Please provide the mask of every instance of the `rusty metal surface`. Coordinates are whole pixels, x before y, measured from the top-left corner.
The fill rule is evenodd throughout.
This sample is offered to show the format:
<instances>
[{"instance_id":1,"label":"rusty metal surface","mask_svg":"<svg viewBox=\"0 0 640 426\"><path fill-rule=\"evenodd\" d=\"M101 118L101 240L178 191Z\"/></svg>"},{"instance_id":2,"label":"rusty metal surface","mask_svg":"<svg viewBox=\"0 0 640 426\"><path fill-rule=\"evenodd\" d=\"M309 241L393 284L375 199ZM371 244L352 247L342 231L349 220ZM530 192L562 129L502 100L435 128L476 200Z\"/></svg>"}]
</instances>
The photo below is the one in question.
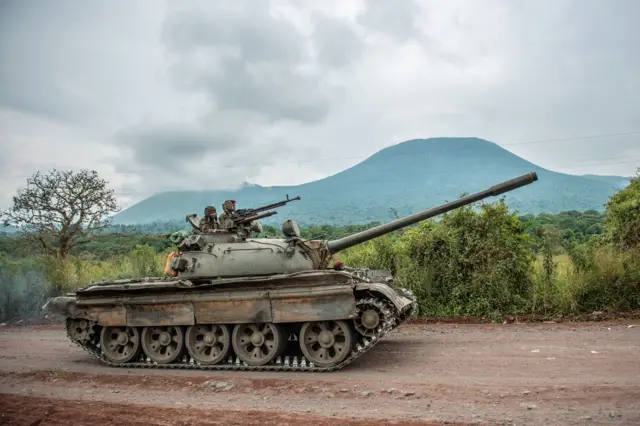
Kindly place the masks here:
<instances>
[{"instance_id":1,"label":"rusty metal surface","mask_svg":"<svg viewBox=\"0 0 640 426\"><path fill-rule=\"evenodd\" d=\"M273 323L315 321L333 319L348 319L355 313L355 299L352 285L329 285L302 287L285 287L272 289L269 294L271 299L273 315Z\"/></svg>"},{"instance_id":2,"label":"rusty metal surface","mask_svg":"<svg viewBox=\"0 0 640 426\"><path fill-rule=\"evenodd\" d=\"M122 326L127 325L127 313L124 306L94 306L81 309L83 310L78 309L78 317L80 317L82 312L82 317L95 321L100 325L105 326Z\"/></svg>"},{"instance_id":3,"label":"rusty metal surface","mask_svg":"<svg viewBox=\"0 0 640 426\"><path fill-rule=\"evenodd\" d=\"M352 294L344 294L342 295L298 297L278 298L272 299L273 319L273 323L300 322L344 319L353 318L356 314L356 301Z\"/></svg>"},{"instance_id":4,"label":"rusty metal surface","mask_svg":"<svg viewBox=\"0 0 640 426\"><path fill-rule=\"evenodd\" d=\"M178 304L165 304L143 305L135 305L127 306L126 312L127 318L127 325L132 326L176 325L192 325L195 323L194 318L194 312L192 304L188 303L182 303Z\"/></svg>"},{"instance_id":5,"label":"rusty metal surface","mask_svg":"<svg viewBox=\"0 0 640 426\"><path fill-rule=\"evenodd\" d=\"M101 283L96 283L83 289L78 289L76 293L80 300L102 294L119 294L124 295L135 292L158 292L175 290L188 291L195 291L220 287L243 289L250 289L262 286L285 285L290 282L300 285L316 285L358 282L362 280L346 272L330 270L314 270L302 272L258 277L243 277L216 279L209 280L196 286L190 286L187 282L176 278L166 279L151 279L108 281Z\"/></svg>"},{"instance_id":6,"label":"rusty metal surface","mask_svg":"<svg viewBox=\"0 0 640 426\"><path fill-rule=\"evenodd\" d=\"M104 297L82 300L82 309L91 313L89 319L93 319L104 325L121 325L138 326L161 325L191 325L195 323L224 323L231 324L255 322L296 322L351 318L355 312L355 300L352 285L334 284L296 287L292 286L278 288L228 291L217 289L206 291L195 291L184 293L144 294L115 297ZM117 302L127 308L112 306Z\"/></svg>"},{"instance_id":7,"label":"rusty metal surface","mask_svg":"<svg viewBox=\"0 0 640 426\"><path fill-rule=\"evenodd\" d=\"M333 284L301 286L296 283L296 286L291 285L284 287L278 287L270 289L269 292L271 299L278 298L317 296L332 296L349 295L353 297L354 285Z\"/></svg>"},{"instance_id":8,"label":"rusty metal surface","mask_svg":"<svg viewBox=\"0 0 640 426\"><path fill-rule=\"evenodd\" d=\"M198 302L194 303L196 322L200 324L207 324L220 323L227 324L272 322L273 318L271 312L271 304L269 298L264 299L248 300L238 300L218 301Z\"/></svg>"},{"instance_id":9,"label":"rusty metal surface","mask_svg":"<svg viewBox=\"0 0 640 426\"><path fill-rule=\"evenodd\" d=\"M302 274L299 280L291 277L268 280L255 280L256 287L245 281L243 287L200 286L187 288L175 288L175 282L162 282L163 291L126 291L118 293L82 293L76 305L77 314L104 325L122 325L139 326L162 325L183 325L221 323L231 324L261 322L299 322L354 318L356 313L355 291L371 291L386 296L401 313L411 304L411 300L397 293L393 288L381 283L367 283L357 280L351 280L350 274L316 271ZM62 299L58 305L64 305Z\"/></svg>"}]
</instances>

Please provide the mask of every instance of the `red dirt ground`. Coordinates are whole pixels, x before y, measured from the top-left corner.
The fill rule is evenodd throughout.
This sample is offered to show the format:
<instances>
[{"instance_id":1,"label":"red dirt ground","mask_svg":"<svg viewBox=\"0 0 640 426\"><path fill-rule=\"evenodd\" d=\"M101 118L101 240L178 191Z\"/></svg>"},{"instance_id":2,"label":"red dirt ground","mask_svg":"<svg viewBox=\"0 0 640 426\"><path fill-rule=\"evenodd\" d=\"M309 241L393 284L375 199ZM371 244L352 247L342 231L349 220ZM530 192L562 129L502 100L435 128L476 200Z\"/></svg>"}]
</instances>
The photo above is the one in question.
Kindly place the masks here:
<instances>
[{"instance_id":1,"label":"red dirt ground","mask_svg":"<svg viewBox=\"0 0 640 426\"><path fill-rule=\"evenodd\" d=\"M640 424L640 320L627 321L549 324L420 324L401 326L345 370L333 373L211 372L176 370L118 369L103 366L67 340L61 326L0 327L0 424L71 425L97 423L104 425L261 424L295 425L326 424L362 425L367 424L439 424L443 422L466 424L536 424L547 425L592 424ZM228 386L216 390L215 382L225 382Z\"/></svg>"}]
</instances>

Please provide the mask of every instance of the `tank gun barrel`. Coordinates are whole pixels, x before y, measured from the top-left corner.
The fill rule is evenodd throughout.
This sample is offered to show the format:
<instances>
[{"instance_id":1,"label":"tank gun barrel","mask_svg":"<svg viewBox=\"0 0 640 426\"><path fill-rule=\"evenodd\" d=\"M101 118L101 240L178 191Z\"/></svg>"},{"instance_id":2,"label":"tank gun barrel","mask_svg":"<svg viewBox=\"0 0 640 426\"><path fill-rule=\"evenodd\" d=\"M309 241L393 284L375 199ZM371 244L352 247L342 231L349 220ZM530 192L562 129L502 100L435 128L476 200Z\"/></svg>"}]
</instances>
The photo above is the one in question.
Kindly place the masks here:
<instances>
[{"instance_id":1,"label":"tank gun barrel","mask_svg":"<svg viewBox=\"0 0 640 426\"><path fill-rule=\"evenodd\" d=\"M478 201L488 197L501 195L502 194L532 183L538 180L537 174L534 171L508 180L492 186L488 189L471 194L450 202L414 214L343 238L328 242L327 247L330 253L332 254L383 235L455 209Z\"/></svg>"}]
</instances>

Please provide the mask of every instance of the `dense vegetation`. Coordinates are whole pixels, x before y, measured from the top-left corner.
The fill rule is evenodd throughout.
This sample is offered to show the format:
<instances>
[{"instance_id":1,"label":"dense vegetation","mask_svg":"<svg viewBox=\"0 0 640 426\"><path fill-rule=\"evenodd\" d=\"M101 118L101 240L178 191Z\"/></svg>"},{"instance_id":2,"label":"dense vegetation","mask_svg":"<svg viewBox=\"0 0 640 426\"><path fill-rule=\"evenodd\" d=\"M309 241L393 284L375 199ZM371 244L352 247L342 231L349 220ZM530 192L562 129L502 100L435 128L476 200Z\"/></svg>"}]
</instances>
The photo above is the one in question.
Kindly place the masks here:
<instances>
[{"instance_id":1,"label":"dense vegetation","mask_svg":"<svg viewBox=\"0 0 640 426\"><path fill-rule=\"evenodd\" d=\"M635 178L630 185L610 198L604 213L592 211L517 216L503 200L460 209L440 217L371 241L340 253L338 258L351 266L389 269L396 275L398 284L413 290L419 296L421 316L475 315L498 319L505 315L538 314L543 317L594 311L619 311L640 308L640 179ZM94 280L162 274L166 254L175 249L168 233L158 234L142 233L138 230L113 229L77 244L65 260L42 253L36 243L16 236L0 238L0 321L37 316L46 297L68 291ZM379 224L372 223L339 227L326 225L302 228L304 238L338 238ZM279 236L280 231L267 225L262 236Z\"/></svg>"},{"instance_id":2,"label":"dense vegetation","mask_svg":"<svg viewBox=\"0 0 640 426\"><path fill-rule=\"evenodd\" d=\"M457 198L462 194L483 190L502 181L530 172L537 172L539 182L506 194L506 201L511 208L522 213L556 213L569 210L601 210L611 195L628 184L628 179L612 176L578 176L558 173L539 167L488 141L476 138L434 138L408 141L383 149L355 166L327 178L295 186L281 187L262 187L255 185L247 185L235 191L179 191L157 194L115 215L115 224L160 224L175 220L183 227L185 214L192 213L202 214L205 206L212 203L219 208L225 199L236 199L239 209L272 203L287 196L301 196L301 200L280 208L277 216L265 219L262 223L274 225L282 222L284 217L295 217L300 225L307 226L323 223L334 225L358 224L379 221L385 222L394 218L394 210L402 216Z\"/></svg>"}]
</instances>

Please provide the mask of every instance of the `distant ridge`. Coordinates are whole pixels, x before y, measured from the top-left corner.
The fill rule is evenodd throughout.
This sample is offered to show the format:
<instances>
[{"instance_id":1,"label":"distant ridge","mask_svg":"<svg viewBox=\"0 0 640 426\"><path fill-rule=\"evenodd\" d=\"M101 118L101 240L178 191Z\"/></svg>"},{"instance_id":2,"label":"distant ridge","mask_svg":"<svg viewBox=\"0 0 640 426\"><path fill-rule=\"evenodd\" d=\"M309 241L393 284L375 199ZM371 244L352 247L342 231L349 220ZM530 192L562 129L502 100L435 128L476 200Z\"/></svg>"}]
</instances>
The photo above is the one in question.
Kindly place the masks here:
<instances>
[{"instance_id":1,"label":"distant ridge","mask_svg":"<svg viewBox=\"0 0 640 426\"><path fill-rule=\"evenodd\" d=\"M266 224L278 224L293 216L302 225L325 223L339 225L393 220L392 207L402 216L457 198L462 194L478 191L507 179L529 172L537 172L539 182L506 194L506 201L521 214L573 210L603 210L603 206L611 195L628 184L629 180L623 177L590 175L578 176L550 171L534 164L502 148L497 144L478 138L432 138L410 140L381 150L360 163L329 177L301 185L267 187L246 183L234 191L174 191L157 194L138 203L114 216L114 224L145 224L157 222L183 221L187 213L202 213L205 206L212 203L219 207L225 199L237 199L238 209L269 203L286 197L300 195L302 199L279 209L279 214L262 221Z\"/></svg>"},{"instance_id":2,"label":"distant ridge","mask_svg":"<svg viewBox=\"0 0 640 426\"><path fill-rule=\"evenodd\" d=\"M605 175L600 175L586 174L581 176L586 178L601 181L615 186L616 188L621 189L625 188L630 182L630 178L628 177L617 176Z\"/></svg>"}]
</instances>

